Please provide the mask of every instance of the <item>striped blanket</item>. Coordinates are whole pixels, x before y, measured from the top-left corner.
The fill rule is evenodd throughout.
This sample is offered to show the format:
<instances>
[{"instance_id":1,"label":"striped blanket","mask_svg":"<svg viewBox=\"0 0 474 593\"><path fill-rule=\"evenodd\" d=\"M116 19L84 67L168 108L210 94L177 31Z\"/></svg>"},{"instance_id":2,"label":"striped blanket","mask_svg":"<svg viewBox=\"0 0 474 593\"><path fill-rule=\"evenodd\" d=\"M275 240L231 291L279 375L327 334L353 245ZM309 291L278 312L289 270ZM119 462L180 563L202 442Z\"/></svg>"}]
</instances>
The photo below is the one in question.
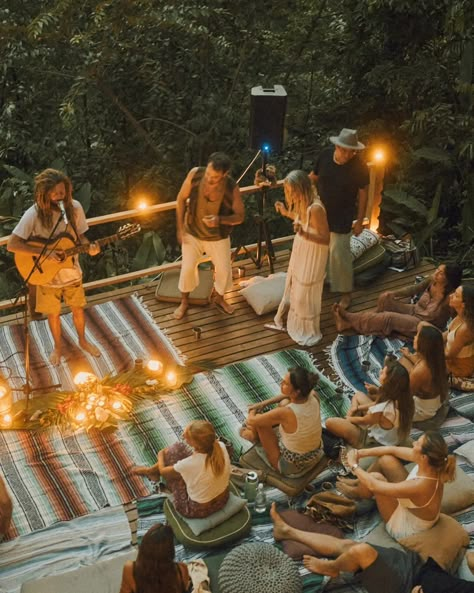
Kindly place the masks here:
<instances>
[{"instance_id":1,"label":"striped blanket","mask_svg":"<svg viewBox=\"0 0 474 593\"><path fill-rule=\"evenodd\" d=\"M352 391L365 391L364 382L379 384L379 374L382 367L384 358L387 352L391 352L398 356L400 348L406 344L402 340L359 335L349 336L339 335L330 348L331 364L343 384ZM449 397L450 407L469 419L474 421L474 394L451 389ZM361 363L366 360L370 366Z\"/></svg>"},{"instance_id":2,"label":"striped blanket","mask_svg":"<svg viewBox=\"0 0 474 593\"><path fill-rule=\"evenodd\" d=\"M0 593L19 593L23 583L32 580L77 569L85 565L93 564L105 557L109 559L130 549L130 530L126 515L122 507L106 508L96 513L75 519L66 523L61 523L2 544L0 548Z\"/></svg>"},{"instance_id":3,"label":"striped blanket","mask_svg":"<svg viewBox=\"0 0 474 593\"><path fill-rule=\"evenodd\" d=\"M147 310L136 296L131 296L86 308L86 338L101 351L101 356L97 358L86 353L79 348L71 313L61 315L64 359L60 365L52 366L49 362L49 355L53 349L53 340L46 320L33 321L29 324L30 342L30 370L32 387L38 387L59 384L63 391L74 390L73 377L79 371L90 371L100 378L110 374L118 374L133 367L134 360L138 358L158 358L166 364L182 364L182 358L164 333L158 327ZM22 325L0 326L0 358L3 362L0 371L13 389L21 390L25 380L24 356L25 338ZM14 391L14 400L22 397L21 391Z\"/></svg>"}]
</instances>

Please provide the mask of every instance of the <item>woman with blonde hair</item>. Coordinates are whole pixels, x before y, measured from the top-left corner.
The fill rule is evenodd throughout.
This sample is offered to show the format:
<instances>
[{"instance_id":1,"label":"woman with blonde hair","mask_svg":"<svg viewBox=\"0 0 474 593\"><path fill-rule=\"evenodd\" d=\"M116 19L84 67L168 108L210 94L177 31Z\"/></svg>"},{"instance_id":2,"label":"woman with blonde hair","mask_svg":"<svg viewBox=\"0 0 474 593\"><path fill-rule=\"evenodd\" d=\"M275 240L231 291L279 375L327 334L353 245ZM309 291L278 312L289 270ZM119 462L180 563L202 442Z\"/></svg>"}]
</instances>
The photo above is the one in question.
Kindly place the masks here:
<instances>
[{"instance_id":1,"label":"woman with blonde hair","mask_svg":"<svg viewBox=\"0 0 474 593\"><path fill-rule=\"evenodd\" d=\"M436 431L427 431L414 443L413 448L403 447L380 447L349 451L347 458L348 465L358 480L352 487L347 480L343 489L346 493L367 498L374 497L380 514L386 525L387 532L394 538L398 540L429 529L437 522L440 514L444 483L453 481L455 477L456 465L454 456L448 454L448 447L441 434ZM379 458L366 472L357 464L361 458L374 456ZM417 464L410 472L406 470L401 460Z\"/></svg>"},{"instance_id":2,"label":"woman with blonde hair","mask_svg":"<svg viewBox=\"0 0 474 593\"><path fill-rule=\"evenodd\" d=\"M184 443L180 442L159 451L156 464L150 467L137 467L133 470L135 474L145 476L154 481L164 478L174 497L174 505L177 511L185 517L200 518L208 516L224 507L229 497L230 465L230 459L224 444L218 440L214 428L210 422L201 420L196 420L187 425L183 434Z\"/></svg>"},{"instance_id":3,"label":"woman with blonde hair","mask_svg":"<svg viewBox=\"0 0 474 593\"><path fill-rule=\"evenodd\" d=\"M301 346L311 346L317 344L321 339L320 323L321 301L329 247L330 233L325 209L305 171L295 170L290 172L284 180L285 203L278 201L274 204L276 211L293 221L295 236L287 274L285 289L281 302L274 320L275 327L280 330L286 330L291 338Z\"/></svg>"}]
</instances>

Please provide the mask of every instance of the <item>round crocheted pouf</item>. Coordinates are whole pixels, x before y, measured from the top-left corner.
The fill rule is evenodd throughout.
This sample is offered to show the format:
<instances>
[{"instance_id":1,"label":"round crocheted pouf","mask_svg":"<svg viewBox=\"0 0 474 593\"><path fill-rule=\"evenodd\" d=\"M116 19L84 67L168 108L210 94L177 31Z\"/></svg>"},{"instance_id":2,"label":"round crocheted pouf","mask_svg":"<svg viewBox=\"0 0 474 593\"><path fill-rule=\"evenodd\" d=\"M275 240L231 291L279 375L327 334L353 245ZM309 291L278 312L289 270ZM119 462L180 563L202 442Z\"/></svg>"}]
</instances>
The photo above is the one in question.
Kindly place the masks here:
<instances>
[{"instance_id":1,"label":"round crocheted pouf","mask_svg":"<svg viewBox=\"0 0 474 593\"><path fill-rule=\"evenodd\" d=\"M302 593L303 589L302 581L296 564L291 558L272 545L265 543L250 543L239 546L231 551L225 558L219 570L219 586L221 593Z\"/></svg>"}]
</instances>

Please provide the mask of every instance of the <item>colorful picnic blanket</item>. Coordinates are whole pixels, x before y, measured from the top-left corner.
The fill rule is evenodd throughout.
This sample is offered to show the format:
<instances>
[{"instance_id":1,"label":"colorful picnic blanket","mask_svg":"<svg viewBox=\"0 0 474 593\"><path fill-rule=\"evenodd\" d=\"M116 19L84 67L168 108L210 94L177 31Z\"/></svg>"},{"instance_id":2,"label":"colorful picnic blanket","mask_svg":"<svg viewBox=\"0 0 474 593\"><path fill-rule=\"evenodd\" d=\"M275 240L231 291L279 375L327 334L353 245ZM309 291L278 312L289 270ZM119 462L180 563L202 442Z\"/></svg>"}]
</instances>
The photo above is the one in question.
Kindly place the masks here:
<instances>
[{"instance_id":1,"label":"colorful picnic blanket","mask_svg":"<svg viewBox=\"0 0 474 593\"><path fill-rule=\"evenodd\" d=\"M158 395L156 401L147 401L137 404L130 417L130 422L122 422L114 434L96 430L76 433L57 428L38 432L26 431L0 431L0 470L14 499L13 527L8 534L9 538L47 527L55 522L68 520L110 506L121 504L150 493L151 482L131 474L132 466L155 463L157 451L180 438L186 425L193 419L209 419L219 434L231 440L237 453L251 445L240 438L238 431L245 417L248 404L257 402L279 393L280 382L289 367L300 365L315 370L311 357L304 351L292 350L257 358L217 370L196 375L191 383L175 391ZM343 415L348 408L349 399L335 396L335 387L322 375L319 388L322 416Z\"/></svg>"},{"instance_id":2,"label":"colorful picnic blanket","mask_svg":"<svg viewBox=\"0 0 474 593\"><path fill-rule=\"evenodd\" d=\"M53 348L53 339L46 320L33 321L29 324L30 346L30 383L33 388L59 384L62 391L74 390L73 376L80 371L88 371L100 378L110 374L116 375L133 367L136 358L157 358L165 364L183 364L182 358L167 336L154 322L152 316L137 296L134 295L85 308L87 339L101 351L101 357L94 357L79 348L71 313L61 315L61 323L63 342L63 360L60 365L52 366L49 362L49 356ZM3 362L0 371L12 388L20 391L14 391L14 402L24 396L21 390L25 382L25 337L22 325L0 326L0 358Z\"/></svg>"},{"instance_id":3,"label":"colorful picnic blanket","mask_svg":"<svg viewBox=\"0 0 474 593\"><path fill-rule=\"evenodd\" d=\"M398 339L383 338L359 335L347 336L339 335L330 348L331 364L341 381L351 392L358 391L365 391L364 382L379 385L379 374L382 367L385 355L390 352L400 357L399 349L407 344ZM460 414L474 421L474 393L467 393L454 389L450 389L449 402L451 407Z\"/></svg>"}]
</instances>

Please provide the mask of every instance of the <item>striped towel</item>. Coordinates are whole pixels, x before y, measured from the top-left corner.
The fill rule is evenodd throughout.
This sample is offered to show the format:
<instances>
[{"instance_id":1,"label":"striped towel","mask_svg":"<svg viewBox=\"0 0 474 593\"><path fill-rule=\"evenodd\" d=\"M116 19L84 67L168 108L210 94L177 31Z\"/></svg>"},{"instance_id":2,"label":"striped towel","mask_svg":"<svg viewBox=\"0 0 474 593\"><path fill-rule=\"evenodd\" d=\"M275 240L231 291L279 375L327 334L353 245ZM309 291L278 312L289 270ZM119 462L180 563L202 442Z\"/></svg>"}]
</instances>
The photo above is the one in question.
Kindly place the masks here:
<instances>
[{"instance_id":1,"label":"striped towel","mask_svg":"<svg viewBox=\"0 0 474 593\"><path fill-rule=\"evenodd\" d=\"M80 371L91 372L100 378L110 374L118 374L132 368L136 358L159 358L165 365L182 364L183 360L180 354L163 331L155 324L152 316L137 296L133 295L105 303L95 305L85 310L87 340L100 350L101 356L96 358L80 349L77 343L77 336L71 313L61 315L64 359L60 365L52 366L49 362L49 356L54 346L47 320L34 321L29 324L30 342L30 381L32 388L59 384L63 391L74 390L73 376ZM24 356L25 338L22 325L0 326L0 359L5 362L0 371L13 389L21 390L25 380ZM14 391L14 400L23 397L20 391Z\"/></svg>"}]
</instances>

